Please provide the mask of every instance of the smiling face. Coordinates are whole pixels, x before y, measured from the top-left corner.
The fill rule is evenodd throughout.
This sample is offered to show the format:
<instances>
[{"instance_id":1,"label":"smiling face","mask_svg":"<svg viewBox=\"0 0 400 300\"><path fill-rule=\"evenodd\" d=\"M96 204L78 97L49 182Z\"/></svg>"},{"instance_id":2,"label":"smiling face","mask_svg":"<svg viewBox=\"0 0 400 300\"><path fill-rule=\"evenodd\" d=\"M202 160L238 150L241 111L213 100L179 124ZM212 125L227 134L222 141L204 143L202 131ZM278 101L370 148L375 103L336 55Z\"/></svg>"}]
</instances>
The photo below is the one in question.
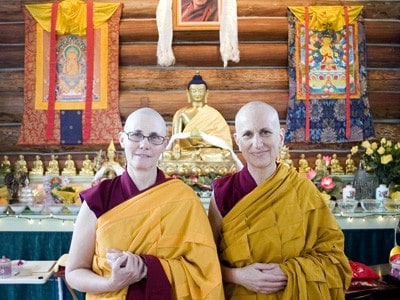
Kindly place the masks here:
<instances>
[{"instance_id":1,"label":"smiling face","mask_svg":"<svg viewBox=\"0 0 400 300\"><path fill-rule=\"evenodd\" d=\"M159 136L166 137L166 126L162 117L154 110L147 108L142 108L131 114L126 121L123 132L120 133L119 138L120 144L125 153L127 165L127 169L133 171L154 169L157 165L159 157L165 149L167 141L166 139L161 145L155 145L149 142L148 137L139 142L135 142L128 139L128 135L124 132L133 132L137 134L141 134L144 136Z\"/></svg>"},{"instance_id":2,"label":"smiling face","mask_svg":"<svg viewBox=\"0 0 400 300\"><path fill-rule=\"evenodd\" d=\"M193 0L193 3L195 7L198 7L203 6L207 4L208 0Z\"/></svg>"},{"instance_id":3,"label":"smiling face","mask_svg":"<svg viewBox=\"0 0 400 300\"><path fill-rule=\"evenodd\" d=\"M276 167L276 158L283 144L284 132L280 127L278 115L275 109L265 103L256 101L245 105L238 113L235 120L236 133L234 135L235 140L243 156L247 163L249 170L263 169L263 171L273 171Z\"/></svg>"}]
</instances>

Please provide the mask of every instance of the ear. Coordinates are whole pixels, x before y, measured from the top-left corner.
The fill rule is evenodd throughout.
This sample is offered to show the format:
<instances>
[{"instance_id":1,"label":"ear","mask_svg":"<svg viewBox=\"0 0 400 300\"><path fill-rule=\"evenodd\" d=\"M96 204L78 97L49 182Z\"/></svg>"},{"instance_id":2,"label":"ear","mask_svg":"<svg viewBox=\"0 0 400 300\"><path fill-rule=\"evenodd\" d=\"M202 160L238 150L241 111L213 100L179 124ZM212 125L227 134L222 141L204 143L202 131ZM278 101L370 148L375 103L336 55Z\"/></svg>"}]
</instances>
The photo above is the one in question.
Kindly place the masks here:
<instances>
[{"instance_id":1,"label":"ear","mask_svg":"<svg viewBox=\"0 0 400 300\"><path fill-rule=\"evenodd\" d=\"M280 147L283 147L284 143L285 130L284 128L280 128L280 134L279 132L280 138Z\"/></svg>"},{"instance_id":2,"label":"ear","mask_svg":"<svg viewBox=\"0 0 400 300\"><path fill-rule=\"evenodd\" d=\"M236 131L233 135L233 137L235 141L236 145L237 144L239 151L241 151L239 141L239 139L237 134Z\"/></svg>"},{"instance_id":3,"label":"ear","mask_svg":"<svg viewBox=\"0 0 400 300\"><path fill-rule=\"evenodd\" d=\"M189 92L189 89L186 89L186 93L188 101L188 103L191 103L191 96Z\"/></svg>"},{"instance_id":4,"label":"ear","mask_svg":"<svg viewBox=\"0 0 400 300\"><path fill-rule=\"evenodd\" d=\"M118 137L121 148L124 149L124 140L126 137L126 136L123 132L119 132L119 136Z\"/></svg>"}]
</instances>

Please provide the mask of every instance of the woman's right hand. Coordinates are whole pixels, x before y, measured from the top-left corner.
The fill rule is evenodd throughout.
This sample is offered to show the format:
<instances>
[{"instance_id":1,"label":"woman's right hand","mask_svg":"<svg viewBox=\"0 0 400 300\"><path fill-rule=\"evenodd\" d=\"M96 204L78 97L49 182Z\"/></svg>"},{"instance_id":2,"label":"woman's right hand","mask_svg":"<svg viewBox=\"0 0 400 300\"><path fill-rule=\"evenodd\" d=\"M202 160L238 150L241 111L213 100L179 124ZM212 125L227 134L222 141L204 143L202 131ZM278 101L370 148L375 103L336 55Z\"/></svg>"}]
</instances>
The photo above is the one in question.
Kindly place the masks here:
<instances>
[{"instance_id":1,"label":"woman's right hand","mask_svg":"<svg viewBox=\"0 0 400 300\"><path fill-rule=\"evenodd\" d=\"M247 289L254 292L268 294L277 292L284 289L287 283L287 277L280 268L279 264L273 263L266 264L262 263L256 263L240 268L234 269L234 277L235 283L241 285Z\"/></svg>"},{"instance_id":2,"label":"woman's right hand","mask_svg":"<svg viewBox=\"0 0 400 300\"><path fill-rule=\"evenodd\" d=\"M108 251L107 256L107 260L111 266L112 272L110 279L110 288L113 290L118 290L125 287L135 283L141 280L146 277L147 273L147 268L145 264L143 259L138 255L125 251L121 251L113 249Z\"/></svg>"}]
</instances>

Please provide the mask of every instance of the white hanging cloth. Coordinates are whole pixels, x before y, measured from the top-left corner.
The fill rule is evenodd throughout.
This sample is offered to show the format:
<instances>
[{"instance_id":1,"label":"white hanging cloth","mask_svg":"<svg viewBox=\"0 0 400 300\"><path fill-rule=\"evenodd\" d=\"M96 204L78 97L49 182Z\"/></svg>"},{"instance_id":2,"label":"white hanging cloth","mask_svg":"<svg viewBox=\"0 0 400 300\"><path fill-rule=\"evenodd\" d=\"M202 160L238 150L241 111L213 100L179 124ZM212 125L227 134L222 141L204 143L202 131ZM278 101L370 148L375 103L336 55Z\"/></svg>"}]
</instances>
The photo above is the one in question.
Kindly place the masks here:
<instances>
[{"instance_id":1,"label":"white hanging cloth","mask_svg":"<svg viewBox=\"0 0 400 300\"><path fill-rule=\"evenodd\" d=\"M224 66L227 67L229 59L230 60L237 63L240 59L238 44L237 6L236 0L223 0L222 9L220 20L220 51ZM159 36L157 50L157 61L160 66L167 67L173 65L175 62L175 57L172 48L173 31L172 18L172 0L160 0L157 7L156 16L157 25Z\"/></svg>"}]
</instances>

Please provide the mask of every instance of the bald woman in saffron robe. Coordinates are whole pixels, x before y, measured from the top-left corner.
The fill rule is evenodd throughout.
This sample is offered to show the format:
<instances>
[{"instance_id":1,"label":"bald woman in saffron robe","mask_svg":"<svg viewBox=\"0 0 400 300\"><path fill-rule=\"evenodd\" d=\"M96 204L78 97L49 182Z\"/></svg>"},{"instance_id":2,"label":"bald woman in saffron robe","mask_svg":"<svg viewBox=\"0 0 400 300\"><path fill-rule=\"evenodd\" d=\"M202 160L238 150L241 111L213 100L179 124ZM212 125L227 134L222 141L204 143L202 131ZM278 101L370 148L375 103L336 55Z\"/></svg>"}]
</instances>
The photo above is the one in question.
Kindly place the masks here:
<instances>
[{"instance_id":1,"label":"bald woman in saffron robe","mask_svg":"<svg viewBox=\"0 0 400 300\"><path fill-rule=\"evenodd\" d=\"M157 112L149 108L142 108L131 114L126 121L123 132L119 134L120 145L124 149L127 165L124 173L112 179L108 179L81 193L83 203L77 218L70 248L66 271L66 280L72 288L86 293L86 299L211 299L224 299L222 281L216 248L211 229L206 213L199 199L193 190L179 179L167 178L161 170L157 168L157 162L167 143L165 122Z\"/></svg>"},{"instance_id":2,"label":"bald woman in saffron robe","mask_svg":"<svg viewBox=\"0 0 400 300\"><path fill-rule=\"evenodd\" d=\"M209 209L209 217L213 230L219 253L226 299L344 299L352 277L352 271L344 252L344 236L336 220L313 183L284 164L277 164L276 159L284 140L284 130L280 128L278 113L274 108L264 102L256 101L247 104L240 109L235 120L236 131L234 137L246 162L245 167L236 174L217 179L214 183L214 190Z\"/></svg>"}]
</instances>

